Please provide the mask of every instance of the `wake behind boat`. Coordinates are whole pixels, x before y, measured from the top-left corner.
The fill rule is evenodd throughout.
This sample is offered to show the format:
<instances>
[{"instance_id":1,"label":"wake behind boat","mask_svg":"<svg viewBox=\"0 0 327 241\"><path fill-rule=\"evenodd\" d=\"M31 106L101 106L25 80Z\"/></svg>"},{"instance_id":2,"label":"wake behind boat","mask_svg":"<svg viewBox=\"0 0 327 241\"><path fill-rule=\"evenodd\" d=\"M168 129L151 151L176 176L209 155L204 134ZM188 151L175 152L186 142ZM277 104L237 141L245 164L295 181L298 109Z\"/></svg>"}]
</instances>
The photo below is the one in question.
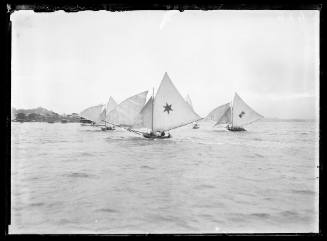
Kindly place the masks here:
<instances>
[{"instance_id":1,"label":"wake behind boat","mask_svg":"<svg viewBox=\"0 0 327 241\"><path fill-rule=\"evenodd\" d=\"M210 120L216 121L215 126L223 124L227 124L226 128L230 131L245 131L244 126L252 123L264 117L257 113L242 100L236 92L232 103L227 103L216 108L209 113L206 118Z\"/></svg>"}]
</instances>

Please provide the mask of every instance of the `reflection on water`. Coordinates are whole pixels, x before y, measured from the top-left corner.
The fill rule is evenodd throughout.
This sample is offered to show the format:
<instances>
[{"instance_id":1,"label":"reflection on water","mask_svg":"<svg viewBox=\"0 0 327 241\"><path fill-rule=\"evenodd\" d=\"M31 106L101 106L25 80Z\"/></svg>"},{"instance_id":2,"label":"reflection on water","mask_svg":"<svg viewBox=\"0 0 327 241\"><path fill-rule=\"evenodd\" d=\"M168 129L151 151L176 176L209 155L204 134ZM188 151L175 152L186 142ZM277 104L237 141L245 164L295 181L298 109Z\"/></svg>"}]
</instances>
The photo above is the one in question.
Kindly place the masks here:
<instances>
[{"instance_id":1,"label":"reflection on water","mask_svg":"<svg viewBox=\"0 0 327 241\"><path fill-rule=\"evenodd\" d=\"M15 233L181 233L228 232L318 232L318 221L317 162L316 158L315 122L259 122L250 126L247 132L231 132L213 129L210 123L203 123L199 130L188 126L171 131L173 138L161 140L150 140L122 130L104 132L98 128L83 126L78 124L12 123L12 212L10 232Z\"/></svg>"}]
</instances>

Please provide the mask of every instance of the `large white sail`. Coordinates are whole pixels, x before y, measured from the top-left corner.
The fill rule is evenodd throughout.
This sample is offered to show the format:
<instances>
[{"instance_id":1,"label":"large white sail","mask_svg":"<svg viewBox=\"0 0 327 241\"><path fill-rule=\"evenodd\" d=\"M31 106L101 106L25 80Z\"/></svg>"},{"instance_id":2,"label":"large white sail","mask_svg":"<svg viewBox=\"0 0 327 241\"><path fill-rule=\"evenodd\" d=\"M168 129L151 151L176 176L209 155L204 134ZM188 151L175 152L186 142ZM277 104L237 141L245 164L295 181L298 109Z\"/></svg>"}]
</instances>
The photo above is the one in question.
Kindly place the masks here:
<instances>
[{"instance_id":1,"label":"large white sail","mask_svg":"<svg viewBox=\"0 0 327 241\"><path fill-rule=\"evenodd\" d=\"M201 117L193 111L192 107L188 104L180 94L170 79L167 73L165 73L158 90L154 100L153 107L153 131L164 131L176 128L177 127L182 126L201 119Z\"/></svg>"},{"instance_id":2,"label":"large white sail","mask_svg":"<svg viewBox=\"0 0 327 241\"><path fill-rule=\"evenodd\" d=\"M104 114L104 118L103 120L107 121L109 118L109 113L116 108L117 104L115 100L110 96L109 100L106 106L106 109L104 110L105 116Z\"/></svg>"},{"instance_id":3,"label":"large white sail","mask_svg":"<svg viewBox=\"0 0 327 241\"><path fill-rule=\"evenodd\" d=\"M110 113L110 111L114 109L117 105L117 104L114 99L110 96L109 100L106 105L103 105L103 107L99 116L100 122L101 120L102 124L104 124L107 118L108 113Z\"/></svg>"},{"instance_id":4,"label":"large white sail","mask_svg":"<svg viewBox=\"0 0 327 241\"><path fill-rule=\"evenodd\" d=\"M102 110L101 108L101 113L100 113L99 117L100 123L101 121L103 125L106 118L106 105L103 105Z\"/></svg>"},{"instance_id":5,"label":"large white sail","mask_svg":"<svg viewBox=\"0 0 327 241\"><path fill-rule=\"evenodd\" d=\"M112 124L130 126L134 125L135 122L139 113L144 105L148 91L144 91L125 100L117 106L107 114L107 121Z\"/></svg>"},{"instance_id":6,"label":"large white sail","mask_svg":"<svg viewBox=\"0 0 327 241\"><path fill-rule=\"evenodd\" d=\"M192 108L194 111L193 107L192 102L189 95L188 94L185 98L185 100Z\"/></svg>"},{"instance_id":7,"label":"large white sail","mask_svg":"<svg viewBox=\"0 0 327 241\"><path fill-rule=\"evenodd\" d=\"M237 93L235 93L232 110L232 126L235 127L243 127L243 126L251 123L259 119L263 118L263 116L257 113L242 100Z\"/></svg>"},{"instance_id":8,"label":"large white sail","mask_svg":"<svg viewBox=\"0 0 327 241\"><path fill-rule=\"evenodd\" d=\"M232 122L231 117L231 107L227 108L227 109L221 117L216 123L215 125L226 124L230 124Z\"/></svg>"},{"instance_id":9,"label":"large white sail","mask_svg":"<svg viewBox=\"0 0 327 241\"><path fill-rule=\"evenodd\" d=\"M231 122L230 111L230 103L226 103L226 104L219 106L211 111L205 118L206 119L211 120L217 122L216 125L221 124L229 123Z\"/></svg>"},{"instance_id":10,"label":"large white sail","mask_svg":"<svg viewBox=\"0 0 327 241\"><path fill-rule=\"evenodd\" d=\"M106 107L106 110L108 113L114 109L117 105L116 101L113 99L114 98L110 96L109 100Z\"/></svg>"},{"instance_id":11,"label":"large white sail","mask_svg":"<svg viewBox=\"0 0 327 241\"><path fill-rule=\"evenodd\" d=\"M88 108L84 110L80 113L80 116L88 120L90 120L96 123L100 123L101 122L101 118L100 115L103 110L104 105L100 104L102 105L93 106Z\"/></svg>"},{"instance_id":12,"label":"large white sail","mask_svg":"<svg viewBox=\"0 0 327 241\"><path fill-rule=\"evenodd\" d=\"M137 120L133 127L136 128L143 128L152 129L152 111L153 101L153 97L151 96L150 98L142 109L139 115L138 116Z\"/></svg>"}]
</instances>

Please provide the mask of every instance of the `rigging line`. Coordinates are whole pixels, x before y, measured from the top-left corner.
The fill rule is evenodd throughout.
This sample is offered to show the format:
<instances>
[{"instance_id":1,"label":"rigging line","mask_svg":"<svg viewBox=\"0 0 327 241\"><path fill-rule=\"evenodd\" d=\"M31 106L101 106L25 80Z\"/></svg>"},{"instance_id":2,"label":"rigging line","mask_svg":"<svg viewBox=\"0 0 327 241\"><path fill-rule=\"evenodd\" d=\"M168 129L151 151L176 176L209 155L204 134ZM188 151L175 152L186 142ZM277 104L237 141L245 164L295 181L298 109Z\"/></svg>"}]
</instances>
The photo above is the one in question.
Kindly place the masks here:
<instances>
[{"instance_id":1,"label":"rigging line","mask_svg":"<svg viewBox=\"0 0 327 241\"><path fill-rule=\"evenodd\" d=\"M178 126L165 130L166 131L170 131L170 130L178 128L189 124L193 122L195 122L203 119L205 118L200 118L196 120L194 120L192 121Z\"/></svg>"},{"instance_id":2,"label":"rigging line","mask_svg":"<svg viewBox=\"0 0 327 241\"><path fill-rule=\"evenodd\" d=\"M110 124L114 126L116 126L120 128L124 129L128 131L133 132L140 135L143 135L143 132L137 131L133 129L124 127L120 125L114 124L110 122L104 121L105 122Z\"/></svg>"},{"instance_id":3,"label":"rigging line","mask_svg":"<svg viewBox=\"0 0 327 241\"><path fill-rule=\"evenodd\" d=\"M130 128L126 128L122 127L122 128L127 130L128 131L133 132L139 135L143 135L143 132L137 131Z\"/></svg>"}]
</instances>

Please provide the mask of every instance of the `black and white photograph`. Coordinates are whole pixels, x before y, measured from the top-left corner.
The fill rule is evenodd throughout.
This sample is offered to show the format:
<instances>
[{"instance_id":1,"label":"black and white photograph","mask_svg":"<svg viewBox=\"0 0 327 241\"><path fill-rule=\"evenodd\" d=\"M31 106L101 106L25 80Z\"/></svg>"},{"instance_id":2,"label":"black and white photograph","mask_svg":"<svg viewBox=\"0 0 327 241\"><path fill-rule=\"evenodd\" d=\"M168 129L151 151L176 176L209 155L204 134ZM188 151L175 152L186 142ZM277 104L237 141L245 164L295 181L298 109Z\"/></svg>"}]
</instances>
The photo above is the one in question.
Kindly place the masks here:
<instances>
[{"instance_id":1,"label":"black and white photograph","mask_svg":"<svg viewBox=\"0 0 327 241\"><path fill-rule=\"evenodd\" d=\"M50 12L39 12L27 9L14 11L10 14L11 28L11 84L10 217L9 234L180 234L319 233L319 82L320 10L184 10L84 11L68 12L61 10Z\"/></svg>"}]
</instances>

